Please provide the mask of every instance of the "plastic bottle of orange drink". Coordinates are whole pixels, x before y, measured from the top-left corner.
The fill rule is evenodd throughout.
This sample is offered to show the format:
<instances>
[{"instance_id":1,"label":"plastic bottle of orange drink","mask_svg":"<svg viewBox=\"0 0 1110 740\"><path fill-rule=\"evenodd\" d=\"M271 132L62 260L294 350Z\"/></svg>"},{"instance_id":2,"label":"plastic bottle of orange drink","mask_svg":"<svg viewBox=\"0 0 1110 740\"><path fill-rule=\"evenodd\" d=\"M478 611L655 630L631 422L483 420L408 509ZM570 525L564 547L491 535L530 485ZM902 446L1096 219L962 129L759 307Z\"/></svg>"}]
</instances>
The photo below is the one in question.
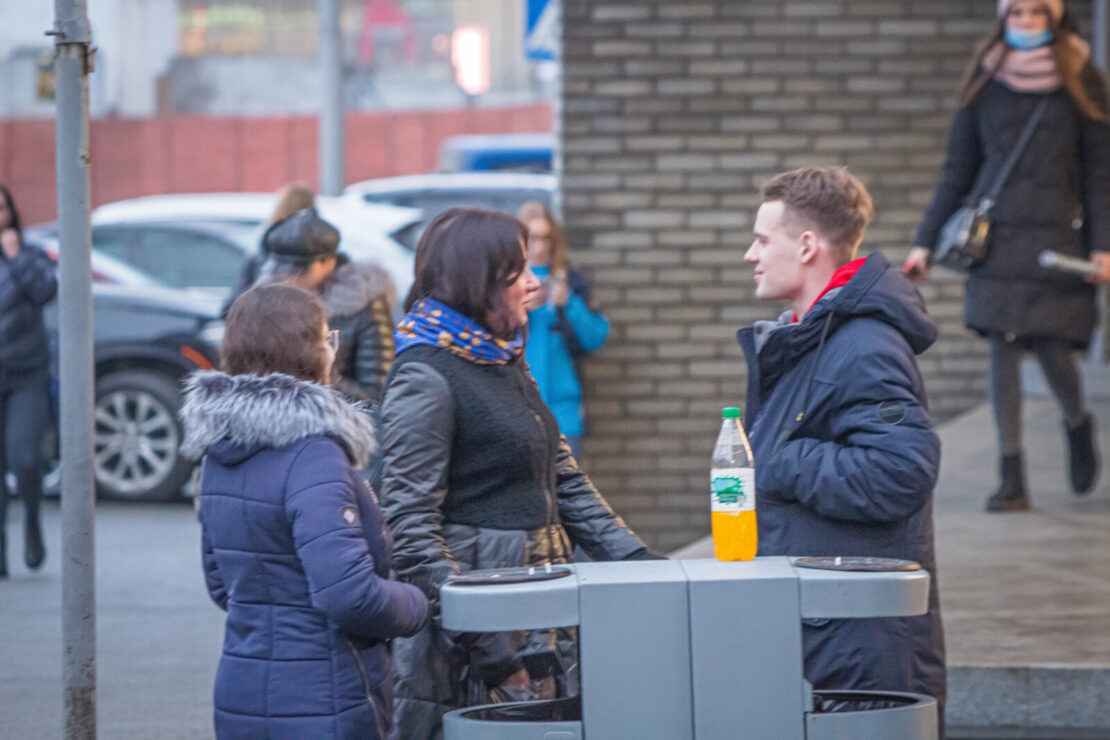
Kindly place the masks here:
<instances>
[{"instance_id":1,"label":"plastic bottle of orange drink","mask_svg":"<svg viewBox=\"0 0 1110 740\"><path fill-rule=\"evenodd\" d=\"M717 559L723 561L750 560L757 555L757 532L755 502L755 476L754 463L750 445L740 422L739 408L729 407L722 410L722 427L713 454L711 468L711 518L714 552Z\"/></svg>"}]
</instances>

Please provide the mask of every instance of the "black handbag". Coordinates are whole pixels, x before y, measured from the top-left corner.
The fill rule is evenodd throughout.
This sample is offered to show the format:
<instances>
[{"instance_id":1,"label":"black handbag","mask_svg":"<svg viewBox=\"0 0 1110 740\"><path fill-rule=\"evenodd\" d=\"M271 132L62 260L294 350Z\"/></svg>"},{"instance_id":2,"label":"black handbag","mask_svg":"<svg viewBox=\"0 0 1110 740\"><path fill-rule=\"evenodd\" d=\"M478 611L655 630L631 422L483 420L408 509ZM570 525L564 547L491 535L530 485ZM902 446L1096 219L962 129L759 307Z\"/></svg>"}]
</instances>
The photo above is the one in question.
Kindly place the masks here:
<instances>
[{"instance_id":1,"label":"black handbag","mask_svg":"<svg viewBox=\"0 0 1110 740\"><path fill-rule=\"evenodd\" d=\"M986 260L990 247L991 226L990 211L998 194L1029 142L1046 108L1048 99L1041 100L1023 129L1019 139L986 193L980 196L972 194L965 202L943 225L933 250L933 260L935 264L960 272L966 273Z\"/></svg>"}]
</instances>

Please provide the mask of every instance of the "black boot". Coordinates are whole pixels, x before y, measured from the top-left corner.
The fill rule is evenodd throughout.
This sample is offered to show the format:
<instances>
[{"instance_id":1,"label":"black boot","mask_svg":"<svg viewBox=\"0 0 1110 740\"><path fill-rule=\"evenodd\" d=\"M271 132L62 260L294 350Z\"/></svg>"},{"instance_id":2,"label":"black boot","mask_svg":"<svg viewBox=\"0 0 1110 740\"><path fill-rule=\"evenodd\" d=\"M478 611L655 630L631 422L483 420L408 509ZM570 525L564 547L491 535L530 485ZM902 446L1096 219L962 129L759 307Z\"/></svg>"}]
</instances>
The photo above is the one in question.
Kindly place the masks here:
<instances>
[{"instance_id":1,"label":"black boot","mask_svg":"<svg viewBox=\"0 0 1110 740\"><path fill-rule=\"evenodd\" d=\"M1095 440L1096 436L1093 418L1089 413L1084 422L1075 428L1066 430L1069 452L1069 476L1072 489L1076 494L1082 495L1091 491L1097 479L1099 464Z\"/></svg>"},{"instance_id":2,"label":"black boot","mask_svg":"<svg viewBox=\"0 0 1110 740\"><path fill-rule=\"evenodd\" d=\"M40 568L45 558L45 551L39 519L36 515L33 519L28 517L25 528L25 544L24 559L28 568L34 570Z\"/></svg>"},{"instance_id":3,"label":"black boot","mask_svg":"<svg viewBox=\"0 0 1110 740\"><path fill-rule=\"evenodd\" d=\"M39 506L41 499L41 478L20 487L25 511L25 538L24 559L28 568L34 570L40 568L45 558L45 550L42 535Z\"/></svg>"},{"instance_id":4,"label":"black boot","mask_svg":"<svg viewBox=\"0 0 1110 740\"><path fill-rule=\"evenodd\" d=\"M0 580L8 576L6 557L6 516L9 493L7 487L6 482L0 477ZM2 476L3 465L0 465L0 475Z\"/></svg>"},{"instance_id":5,"label":"black boot","mask_svg":"<svg viewBox=\"0 0 1110 740\"><path fill-rule=\"evenodd\" d=\"M1029 506L1025 482L1023 461L1022 454L1003 456L1000 462L1001 483L999 487L988 499L986 503L986 510L994 512L1027 510Z\"/></svg>"}]
</instances>

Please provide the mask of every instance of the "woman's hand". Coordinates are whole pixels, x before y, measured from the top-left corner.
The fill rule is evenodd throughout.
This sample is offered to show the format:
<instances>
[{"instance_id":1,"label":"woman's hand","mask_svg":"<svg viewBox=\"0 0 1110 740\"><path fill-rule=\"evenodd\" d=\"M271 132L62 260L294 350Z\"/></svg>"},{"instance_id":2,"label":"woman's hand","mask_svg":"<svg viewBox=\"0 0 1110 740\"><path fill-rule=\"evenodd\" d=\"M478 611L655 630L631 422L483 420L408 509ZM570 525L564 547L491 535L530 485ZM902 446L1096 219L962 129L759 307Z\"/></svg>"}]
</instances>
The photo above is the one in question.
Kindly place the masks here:
<instances>
[{"instance_id":1,"label":"woman's hand","mask_svg":"<svg viewBox=\"0 0 1110 740\"><path fill-rule=\"evenodd\" d=\"M1092 275L1087 278L1088 282L1101 283L1110 282L1110 252L1093 252L1090 257L1091 261L1097 265L1100 269L1099 273Z\"/></svg>"},{"instance_id":2,"label":"woman's hand","mask_svg":"<svg viewBox=\"0 0 1110 740\"><path fill-rule=\"evenodd\" d=\"M545 285L542 282L539 289L532 293L527 302L526 307L528 311L532 311L544 306L547 300L547 290Z\"/></svg>"},{"instance_id":3,"label":"woman's hand","mask_svg":"<svg viewBox=\"0 0 1110 740\"><path fill-rule=\"evenodd\" d=\"M530 679L527 669L523 668L507 678L502 684L517 689L524 689L528 687Z\"/></svg>"},{"instance_id":4,"label":"woman's hand","mask_svg":"<svg viewBox=\"0 0 1110 740\"><path fill-rule=\"evenodd\" d=\"M554 304L558 307L563 307L567 304L569 297L568 285L565 277L556 277L551 288L551 298Z\"/></svg>"},{"instance_id":5,"label":"woman's hand","mask_svg":"<svg viewBox=\"0 0 1110 740\"><path fill-rule=\"evenodd\" d=\"M21 248L19 233L13 228L5 228L0 233L0 248L7 259L13 259L20 254Z\"/></svg>"},{"instance_id":6,"label":"woman's hand","mask_svg":"<svg viewBox=\"0 0 1110 740\"><path fill-rule=\"evenodd\" d=\"M915 246L910 251L904 264L903 271L913 282L924 282L928 277L929 272L928 263L931 252L927 247Z\"/></svg>"},{"instance_id":7,"label":"woman's hand","mask_svg":"<svg viewBox=\"0 0 1110 740\"><path fill-rule=\"evenodd\" d=\"M552 302L560 308L564 307L571 296L567 291L566 284L566 271L560 270L553 275L551 283Z\"/></svg>"}]
</instances>

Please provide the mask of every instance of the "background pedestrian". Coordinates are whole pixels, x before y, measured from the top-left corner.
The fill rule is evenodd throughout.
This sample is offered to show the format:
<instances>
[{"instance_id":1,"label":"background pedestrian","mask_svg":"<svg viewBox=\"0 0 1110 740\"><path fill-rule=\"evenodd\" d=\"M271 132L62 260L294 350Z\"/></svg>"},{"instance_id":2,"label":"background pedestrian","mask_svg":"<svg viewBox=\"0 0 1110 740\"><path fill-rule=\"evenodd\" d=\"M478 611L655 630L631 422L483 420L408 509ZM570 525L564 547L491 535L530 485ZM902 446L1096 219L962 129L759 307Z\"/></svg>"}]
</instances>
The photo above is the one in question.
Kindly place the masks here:
<instances>
[{"instance_id":1,"label":"background pedestrian","mask_svg":"<svg viewBox=\"0 0 1110 740\"><path fill-rule=\"evenodd\" d=\"M55 297L57 286L54 265L41 249L23 243L21 221L10 191L0 183L0 436L0 453L3 457L0 467L0 578L7 577L6 544L6 516L8 500L6 473L13 472L24 509L24 561L31 570L41 567L45 557L40 516L42 477L45 472L43 438L50 421L49 385L50 379L48 347L42 314L43 306Z\"/></svg>"},{"instance_id":2,"label":"background pedestrian","mask_svg":"<svg viewBox=\"0 0 1110 740\"><path fill-rule=\"evenodd\" d=\"M284 280L317 294L325 306L330 328L340 335L335 364L335 386L351 400L377 403L381 400L386 378L394 358L392 309L396 301L395 287L388 273L373 260L352 261L339 252L340 234L331 224L320 218L313 208L301 210L271 226L263 238L267 258L261 270L260 281Z\"/></svg>"},{"instance_id":3,"label":"background pedestrian","mask_svg":"<svg viewBox=\"0 0 1110 740\"><path fill-rule=\"evenodd\" d=\"M292 215L298 211L315 206L315 194L311 187L304 183L293 182L284 186L277 194L277 200L274 210L266 224L266 228ZM245 258L236 281L222 307L221 314L225 319L232 304L238 296L254 285L257 280L266 257L264 239L261 239L258 250Z\"/></svg>"},{"instance_id":4,"label":"background pedestrian","mask_svg":"<svg viewBox=\"0 0 1110 740\"><path fill-rule=\"evenodd\" d=\"M1110 143L1105 80L1091 62L1088 44L1080 38L1061 0L998 0L998 22L977 49L960 91L960 106L952 123L947 154L933 200L927 209L904 268L923 277L943 223L973 194L983 194L1015 147L1023 126L1042 100L1048 106L991 209L991 245L986 261L970 270L966 286L964 317L966 325L986 337L990 347L990 387L1000 458L1000 485L985 503L988 511L1016 511L1029 507L1024 471L1019 363L1024 352L1033 351L1062 411L1068 447L1070 485L1078 495L1091 491L1098 477L1095 422L1085 405L1074 353L1087 347L1096 323L1096 292L1091 282L1110 281ZM1041 267L1037 258L1044 249L1095 261L1101 271L1088 281Z\"/></svg>"},{"instance_id":5,"label":"background pedestrian","mask_svg":"<svg viewBox=\"0 0 1110 740\"><path fill-rule=\"evenodd\" d=\"M552 412L576 459L580 459L584 421L583 396L577 364L584 356L600 348L608 337L609 321L591 306L589 282L569 264L564 232L544 204L529 201L520 210L517 217L527 228L527 255L529 266L542 285L531 297L528 315L528 331L525 353L529 369L539 388L541 396Z\"/></svg>"}]
</instances>

